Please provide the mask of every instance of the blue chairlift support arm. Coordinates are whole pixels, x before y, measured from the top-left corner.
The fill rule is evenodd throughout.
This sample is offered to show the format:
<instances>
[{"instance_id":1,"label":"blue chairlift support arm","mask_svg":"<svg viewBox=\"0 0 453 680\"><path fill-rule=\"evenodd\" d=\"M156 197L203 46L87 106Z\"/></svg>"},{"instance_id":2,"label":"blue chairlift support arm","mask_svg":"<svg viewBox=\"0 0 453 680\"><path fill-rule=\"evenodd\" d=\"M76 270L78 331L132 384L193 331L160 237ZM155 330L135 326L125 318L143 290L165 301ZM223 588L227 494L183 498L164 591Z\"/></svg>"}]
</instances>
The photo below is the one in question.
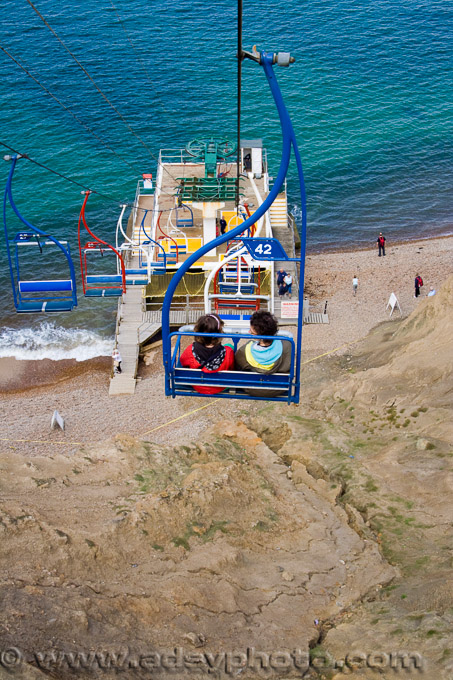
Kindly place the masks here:
<instances>
[{"instance_id":1,"label":"blue chairlift support arm","mask_svg":"<svg viewBox=\"0 0 453 680\"><path fill-rule=\"evenodd\" d=\"M145 228L144 222L148 212L149 212L149 209L146 209L141 222L140 227L150 243L152 243L157 246L162 250L163 254L163 269L166 270L166 254L165 250L161 244L151 238L146 231Z\"/></svg>"},{"instance_id":2,"label":"blue chairlift support arm","mask_svg":"<svg viewBox=\"0 0 453 680\"><path fill-rule=\"evenodd\" d=\"M279 170L273 187L267 198L249 218L232 230L220 236L204 245L185 260L171 279L163 302L162 315L163 361L167 374L170 369L171 363L170 312L172 298L180 281L193 264L205 254L223 243L240 235L255 223L268 210L280 191L287 173L290 157L291 145L294 150L299 177L299 184L301 196L302 221L301 242L298 330L296 352L296 398L298 402L300 389L300 356L302 341L303 296L306 238L306 198L302 165L295 135L294 130L272 67L275 62L286 67L294 59L288 57L288 63L284 63L279 59L280 54L262 52L259 56L256 52L253 56L243 52L243 56L247 57L259 62L263 68L277 108L283 134L282 155Z\"/></svg>"}]
</instances>

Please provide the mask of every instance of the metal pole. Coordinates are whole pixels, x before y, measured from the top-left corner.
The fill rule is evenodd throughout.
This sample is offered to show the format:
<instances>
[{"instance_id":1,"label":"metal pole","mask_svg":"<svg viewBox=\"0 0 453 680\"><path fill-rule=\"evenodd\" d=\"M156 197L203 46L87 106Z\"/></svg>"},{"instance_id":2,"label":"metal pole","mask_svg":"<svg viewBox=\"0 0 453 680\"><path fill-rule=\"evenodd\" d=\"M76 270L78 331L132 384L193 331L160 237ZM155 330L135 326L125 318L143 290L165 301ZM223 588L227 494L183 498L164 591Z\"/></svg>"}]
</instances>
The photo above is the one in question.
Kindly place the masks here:
<instances>
[{"instance_id":1,"label":"metal pole","mask_svg":"<svg viewBox=\"0 0 453 680\"><path fill-rule=\"evenodd\" d=\"M241 86L242 64L242 0L238 0L238 52L237 56L238 60L237 81L237 168L236 191L236 207L238 213L239 199L239 189L240 167L241 145L240 146L241 126Z\"/></svg>"}]
</instances>

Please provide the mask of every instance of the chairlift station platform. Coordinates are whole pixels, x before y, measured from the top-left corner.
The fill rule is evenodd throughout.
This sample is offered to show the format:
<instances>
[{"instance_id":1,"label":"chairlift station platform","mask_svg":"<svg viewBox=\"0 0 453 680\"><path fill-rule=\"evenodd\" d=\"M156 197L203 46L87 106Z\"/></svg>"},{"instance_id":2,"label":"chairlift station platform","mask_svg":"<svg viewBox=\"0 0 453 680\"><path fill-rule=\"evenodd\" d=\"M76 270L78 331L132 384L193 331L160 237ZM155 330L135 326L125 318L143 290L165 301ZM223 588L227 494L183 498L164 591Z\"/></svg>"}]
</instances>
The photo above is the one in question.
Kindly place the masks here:
<instances>
[{"instance_id":1,"label":"chairlift station platform","mask_svg":"<svg viewBox=\"0 0 453 680\"><path fill-rule=\"evenodd\" d=\"M183 262L202 245L217 238L221 218L226 221L226 233L243 222L267 197L273 183L268 173L267 154L260 139L241 142L239 187L240 207L236 207L237 161L224 155L224 147L217 143L215 161L212 152L208 155L209 142L193 141L184 149L161 151L155 180L148 174L138 184L134 206L125 231L120 219L117 230L117 248L122 254L128 272L137 272L126 276L126 293L119 298L116 325L116 343L122 357L122 372L110 378L110 395L134 393L140 349L160 333L162 302L170 279ZM276 283L277 271L282 268L293 277L292 300L298 300L298 263L285 260L256 260L243 248L240 240L235 239L211 250L192 266L177 289L170 313L170 325L175 328L194 323L205 313L216 312L229 324L248 330L250 316L256 309L267 309L277 317L280 326L294 326L298 320L283 316ZM277 239L287 256L295 258L298 235L294 219L288 215L286 183L271 207L248 234L249 238ZM306 300L304 306L304 323L328 323L328 315L310 313ZM165 257L165 267L159 266Z\"/></svg>"}]
</instances>

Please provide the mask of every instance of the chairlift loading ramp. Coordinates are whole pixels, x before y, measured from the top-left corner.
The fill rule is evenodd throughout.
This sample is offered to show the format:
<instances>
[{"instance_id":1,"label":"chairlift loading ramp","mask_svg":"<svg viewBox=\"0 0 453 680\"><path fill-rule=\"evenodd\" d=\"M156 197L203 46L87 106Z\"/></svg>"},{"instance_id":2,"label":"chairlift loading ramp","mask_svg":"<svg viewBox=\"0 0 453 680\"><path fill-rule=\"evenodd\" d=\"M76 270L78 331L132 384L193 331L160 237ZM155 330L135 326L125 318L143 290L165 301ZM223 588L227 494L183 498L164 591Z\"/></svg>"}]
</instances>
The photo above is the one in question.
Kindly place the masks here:
<instances>
[{"instance_id":1,"label":"chairlift loading ramp","mask_svg":"<svg viewBox=\"0 0 453 680\"><path fill-rule=\"evenodd\" d=\"M132 275L126 275L126 294L118 299L116 323L116 345L121 355L122 361L120 374L114 373L110 381L109 395L134 394L135 390L140 346L160 330L161 324L148 324L146 329L143 329L144 319L142 309L142 304L146 281L139 282L140 274L135 284L131 284ZM138 183L144 189L142 194L138 188L135 203L137 209L133 210L129 219L126 232L128 240L126 242L130 247L126 254L128 271L142 271L146 276L146 268L140 265L140 249L144 240L148 238L142 227L142 221L148 212L152 218L155 205L154 186L150 190L145 184L145 178ZM135 249L132 244L138 244Z\"/></svg>"},{"instance_id":2,"label":"chairlift loading ramp","mask_svg":"<svg viewBox=\"0 0 453 680\"><path fill-rule=\"evenodd\" d=\"M146 344L161 331L162 326L161 317L161 310L142 312L142 298L144 291L143 287L127 286L126 295L118 301L116 342L122 358L122 374L114 374L110 381L109 395L134 394L136 385L136 379L140 350L141 346ZM204 311L200 309L191 309L187 310L172 310L170 321L172 326L178 327L187 323L195 323Z\"/></svg>"}]
</instances>

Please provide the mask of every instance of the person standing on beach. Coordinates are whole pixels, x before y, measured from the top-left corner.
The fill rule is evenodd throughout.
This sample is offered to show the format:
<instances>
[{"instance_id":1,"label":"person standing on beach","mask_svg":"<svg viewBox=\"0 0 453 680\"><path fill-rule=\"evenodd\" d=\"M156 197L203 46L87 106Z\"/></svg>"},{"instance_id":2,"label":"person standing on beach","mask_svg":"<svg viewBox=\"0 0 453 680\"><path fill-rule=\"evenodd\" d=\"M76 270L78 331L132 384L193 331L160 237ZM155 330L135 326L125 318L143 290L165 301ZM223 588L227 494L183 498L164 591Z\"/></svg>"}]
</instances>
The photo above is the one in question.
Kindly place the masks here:
<instances>
[{"instance_id":1,"label":"person standing on beach","mask_svg":"<svg viewBox=\"0 0 453 680\"><path fill-rule=\"evenodd\" d=\"M120 374L122 373L121 365L122 361L122 358L120 353L117 347L115 347L112 353L112 356L114 364L114 372Z\"/></svg>"},{"instance_id":2,"label":"person standing on beach","mask_svg":"<svg viewBox=\"0 0 453 680\"><path fill-rule=\"evenodd\" d=\"M353 295L356 296L357 291L358 287L358 283L359 283L358 279L356 275L355 274L352 281L353 291Z\"/></svg>"},{"instance_id":3,"label":"person standing on beach","mask_svg":"<svg viewBox=\"0 0 453 680\"><path fill-rule=\"evenodd\" d=\"M418 273L417 276L415 278L415 293L414 297L417 298L420 294L420 289L423 285L423 281L421 276Z\"/></svg>"},{"instance_id":4,"label":"person standing on beach","mask_svg":"<svg viewBox=\"0 0 453 680\"><path fill-rule=\"evenodd\" d=\"M386 240L385 235L384 237L381 231L377 239L377 246L379 250L378 256L380 257L381 256L381 252L382 250L382 255L385 256L385 244Z\"/></svg>"}]
</instances>

